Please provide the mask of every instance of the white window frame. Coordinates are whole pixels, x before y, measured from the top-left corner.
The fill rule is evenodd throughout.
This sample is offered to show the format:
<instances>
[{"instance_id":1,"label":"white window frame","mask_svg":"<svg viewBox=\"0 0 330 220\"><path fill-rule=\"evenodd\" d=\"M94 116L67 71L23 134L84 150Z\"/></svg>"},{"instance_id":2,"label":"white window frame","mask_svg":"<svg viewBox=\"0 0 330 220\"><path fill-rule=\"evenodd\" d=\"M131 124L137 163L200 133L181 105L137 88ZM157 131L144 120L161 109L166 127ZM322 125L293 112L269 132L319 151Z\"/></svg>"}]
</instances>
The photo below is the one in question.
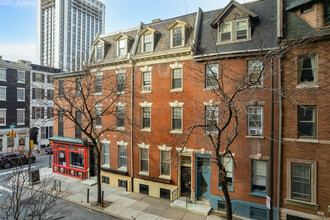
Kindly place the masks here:
<instances>
[{"instance_id":1,"label":"white window frame","mask_svg":"<svg viewBox=\"0 0 330 220\"><path fill-rule=\"evenodd\" d=\"M172 64L169 65L171 70L171 88L170 92L183 92L183 63L174 62L176 63ZM174 70L176 70L177 69L181 69L181 88L175 88L174 90L173 85L173 78Z\"/></svg>"},{"instance_id":2,"label":"white window frame","mask_svg":"<svg viewBox=\"0 0 330 220\"><path fill-rule=\"evenodd\" d=\"M117 43L117 51L118 57L122 58L126 56L127 54L127 46L128 42L127 42L128 40L124 38L125 39L119 39ZM121 42L125 42L124 45L125 43L124 48L121 44ZM123 50L123 53L121 53L121 50Z\"/></svg>"},{"instance_id":3,"label":"white window frame","mask_svg":"<svg viewBox=\"0 0 330 220\"><path fill-rule=\"evenodd\" d=\"M142 72L142 92L147 93L147 92L151 92L151 85L152 79L152 75L151 71L145 71L147 72ZM145 74L150 74L150 78L149 82L150 80L150 85L146 85L144 84L145 82ZM147 80L146 82L148 82Z\"/></svg>"},{"instance_id":4,"label":"white window frame","mask_svg":"<svg viewBox=\"0 0 330 220\"><path fill-rule=\"evenodd\" d=\"M0 101L6 101L7 99L5 98L7 98L6 94L8 94L6 92L7 86L0 86L0 89L4 89L4 98L0 98Z\"/></svg>"},{"instance_id":5,"label":"white window frame","mask_svg":"<svg viewBox=\"0 0 330 220\"><path fill-rule=\"evenodd\" d=\"M5 126L6 124L6 110L8 109L4 108L1 108L0 111L0 119L3 113L4 113L3 119L4 117L4 123L0 123L0 126Z\"/></svg>"},{"instance_id":6,"label":"white window frame","mask_svg":"<svg viewBox=\"0 0 330 220\"><path fill-rule=\"evenodd\" d=\"M158 146L159 151L160 163L160 174L159 178L167 179L171 179L171 150L172 148L168 146L164 145L162 146ZM169 165L169 174L163 174L162 171L162 167L163 161L162 156L162 152L166 152L169 153L169 161L165 163L168 163Z\"/></svg>"},{"instance_id":7,"label":"white window frame","mask_svg":"<svg viewBox=\"0 0 330 220\"><path fill-rule=\"evenodd\" d=\"M217 133L217 129L216 127L214 131L212 130L208 130L209 126L208 128L208 121L212 121L215 120L216 122L216 126L218 126L219 122L219 109L218 105L206 105L205 108L205 123L206 127L205 128L205 132L208 134ZM208 108L213 108L211 109L214 114L215 118L209 118L210 115L208 115Z\"/></svg>"},{"instance_id":8,"label":"white window frame","mask_svg":"<svg viewBox=\"0 0 330 220\"><path fill-rule=\"evenodd\" d=\"M17 109L17 125L25 125L25 109ZM21 119L19 113L23 113L22 117Z\"/></svg>"},{"instance_id":9,"label":"white window frame","mask_svg":"<svg viewBox=\"0 0 330 220\"><path fill-rule=\"evenodd\" d=\"M119 130L125 130L125 113L126 109L125 108L125 104L124 104L120 102L116 104L116 129ZM123 112L124 110L123 114L124 122L124 126L118 126L118 115L119 111L118 110L119 108L123 108Z\"/></svg>"},{"instance_id":10,"label":"white window frame","mask_svg":"<svg viewBox=\"0 0 330 220\"><path fill-rule=\"evenodd\" d=\"M317 122L318 124L317 115L317 106L307 106L303 105L305 106L298 106L298 121L297 134L298 138L308 138L313 139L317 138ZM301 134L303 133L298 133L300 132L300 128L299 128L301 123L313 123L314 127L314 131L313 129L314 135L310 136L306 135ZM311 121L304 121L300 120L300 110L305 108L306 109L313 109L312 114L313 114L312 118L313 117Z\"/></svg>"},{"instance_id":11,"label":"white window frame","mask_svg":"<svg viewBox=\"0 0 330 220\"><path fill-rule=\"evenodd\" d=\"M99 118L95 120L95 128L99 129L102 128L102 120L103 108L102 104L99 104L95 106L95 115L96 117L99 113L100 111L101 115L100 117L99 115ZM100 120L101 122L101 124L97 124L97 120Z\"/></svg>"},{"instance_id":12,"label":"white window frame","mask_svg":"<svg viewBox=\"0 0 330 220\"><path fill-rule=\"evenodd\" d=\"M96 61L99 61L103 59L103 52L104 48L102 44L98 44L96 47L96 54L95 52L96 57ZM102 52L99 52L99 48L101 51ZM99 56L100 54L100 58Z\"/></svg>"},{"instance_id":13,"label":"white window frame","mask_svg":"<svg viewBox=\"0 0 330 220\"><path fill-rule=\"evenodd\" d=\"M7 81L6 76L7 76L6 71L8 69L4 68L1 68L0 66L0 81Z\"/></svg>"},{"instance_id":14,"label":"white window frame","mask_svg":"<svg viewBox=\"0 0 330 220\"><path fill-rule=\"evenodd\" d=\"M25 71L17 71L17 83L25 83ZM23 74L23 80L19 80L19 74Z\"/></svg>"},{"instance_id":15,"label":"white window frame","mask_svg":"<svg viewBox=\"0 0 330 220\"><path fill-rule=\"evenodd\" d=\"M286 194L285 203L288 204L296 206L300 206L305 207L316 210L319 206L317 203L317 161L292 158L289 158L286 160L287 164L287 180L286 187L287 189ZM292 165L294 164L299 164L306 165L310 166L310 201L299 200L297 199L292 198L292 181L291 183L292 175Z\"/></svg>"},{"instance_id":16,"label":"white window frame","mask_svg":"<svg viewBox=\"0 0 330 220\"><path fill-rule=\"evenodd\" d=\"M247 136L263 136L263 131L264 121L263 123L264 117L263 110L263 106L248 106L247 113ZM251 116L250 118L249 109L252 108L250 109L256 108L260 108L261 110L261 128L257 127L249 126L250 120L252 120Z\"/></svg>"},{"instance_id":17,"label":"white window frame","mask_svg":"<svg viewBox=\"0 0 330 220\"><path fill-rule=\"evenodd\" d=\"M184 103L182 102L174 101L176 102L169 103L171 108L171 129L170 133L173 134L182 134L183 132L183 107ZM181 129L173 129L173 114L174 108L181 108Z\"/></svg>"},{"instance_id":18,"label":"white window frame","mask_svg":"<svg viewBox=\"0 0 330 220\"><path fill-rule=\"evenodd\" d=\"M243 19L241 20L237 20L236 23L236 41L243 41L248 39L249 38L248 34L249 26L248 26L249 24L247 19ZM238 36L237 33L239 31L238 28L238 24L237 26L238 22L243 22L241 21L245 21L246 25L246 38L242 39L238 39L237 36Z\"/></svg>"},{"instance_id":19,"label":"white window frame","mask_svg":"<svg viewBox=\"0 0 330 220\"><path fill-rule=\"evenodd\" d=\"M267 172L268 162L269 161L265 160L252 159L252 171L251 182L251 193L253 193L265 195L267 194L267 182L268 174ZM265 191L262 191L257 189L253 189L254 182L256 182L261 180L263 179L258 179L257 171L256 169L258 165L256 164L258 163L264 163L265 165L264 170L265 174L264 178L265 184Z\"/></svg>"},{"instance_id":20,"label":"white window frame","mask_svg":"<svg viewBox=\"0 0 330 220\"><path fill-rule=\"evenodd\" d=\"M219 28L220 38L220 43L222 43L231 42L232 40L232 22L224 22L226 23L221 23ZM228 24L230 25L230 32L222 32L222 26ZM222 41L222 34L224 33L230 33L230 39L228 40Z\"/></svg>"},{"instance_id":21,"label":"white window frame","mask_svg":"<svg viewBox=\"0 0 330 220\"><path fill-rule=\"evenodd\" d=\"M98 73L94 74L95 76L95 82L94 87L95 88L96 88L97 84L98 83L101 88L101 91L97 91L96 92L94 88L94 94L95 95L102 95L103 85L103 73Z\"/></svg>"},{"instance_id":22,"label":"white window frame","mask_svg":"<svg viewBox=\"0 0 330 220\"><path fill-rule=\"evenodd\" d=\"M263 86L263 65L262 60L258 59L253 59L255 60L247 60L247 66L248 78L248 82L249 84L252 83L253 86ZM253 74L255 74L258 72L252 71L252 67L253 65L253 70L255 70L256 67L259 67L259 64L260 64L260 78L258 82L251 82L251 78L249 77ZM257 62L258 64L256 64Z\"/></svg>"},{"instance_id":23,"label":"white window frame","mask_svg":"<svg viewBox=\"0 0 330 220\"><path fill-rule=\"evenodd\" d=\"M24 103L25 99L25 88L17 88L17 101L23 101ZM19 99L19 91L23 91L23 99Z\"/></svg>"},{"instance_id":24,"label":"white window frame","mask_svg":"<svg viewBox=\"0 0 330 220\"><path fill-rule=\"evenodd\" d=\"M102 142L101 140L102 148L102 167L110 168L110 141L104 140ZM107 155L108 163L107 162L106 164L104 159ZM106 151L105 153L105 145L107 145L108 149L107 153Z\"/></svg>"},{"instance_id":25,"label":"white window frame","mask_svg":"<svg viewBox=\"0 0 330 220\"><path fill-rule=\"evenodd\" d=\"M308 55L299 55L298 58L298 84L314 84L318 82L318 55L316 54L312 54ZM301 77L303 69L303 60L307 58L310 58L311 60L311 68L313 75L314 80L312 81L301 81ZM314 65L316 66L313 66L313 58L314 60Z\"/></svg>"},{"instance_id":26,"label":"white window frame","mask_svg":"<svg viewBox=\"0 0 330 220\"><path fill-rule=\"evenodd\" d=\"M172 28L171 33L172 33L171 40L171 44L173 48L180 47L184 46L185 29L184 26L176 26ZM179 45L174 45L174 41L175 43L174 38L175 40L174 35L174 30L177 29L181 29L181 44Z\"/></svg>"},{"instance_id":27,"label":"white window frame","mask_svg":"<svg viewBox=\"0 0 330 220\"><path fill-rule=\"evenodd\" d=\"M227 177L231 177L231 185L228 185L227 183L228 190L232 191L233 189L234 178L233 177L233 158L229 156L226 156L221 158L222 160L221 159L222 164L227 172L227 176L226 179L227 181ZM219 182L219 189L222 189L220 183L220 179ZM219 174L219 179L220 177L220 172Z\"/></svg>"},{"instance_id":28,"label":"white window frame","mask_svg":"<svg viewBox=\"0 0 330 220\"><path fill-rule=\"evenodd\" d=\"M119 141L121 142L117 142L118 148L118 170L127 171L127 145L129 144L123 141ZM120 158L124 156L121 156L120 154L120 146L124 148L126 152L125 161L126 159L126 166L122 166L122 164L120 167Z\"/></svg>"},{"instance_id":29,"label":"white window frame","mask_svg":"<svg viewBox=\"0 0 330 220\"><path fill-rule=\"evenodd\" d=\"M145 143L141 143L143 144L138 144L139 150L139 170L138 174L142 175L149 176L149 169L150 171L149 167L150 163L149 165L149 151L150 145L146 145ZM148 160L147 158L148 166L148 170L146 171L142 171L142 150L147 150L148 154Z\"/></svg>"},{"instance_id":30,"label":"white window frame","mask_svg":"<svg viewBox=\"0 0 330 220\"><path fill-rule=\"evenodd\" d=\"M151 33L150 33L143 35L143 40L142 51L143 53L152 52L153 50L153 37L154 39L153 35L155 34ZM146 44L150 44L150 50L146 50ZM147 38L145 37L149 36L150 34L150 41L147 42L146 40Z\"/></svg>"},{"instance_id":31,"label":"white window frame","mask_svg":"<svg viewBox=\"0 0 330 220\"><path fill-rule=\"evenodd\" d=\"M214 80L218 81L219 79L219 63L206 63L205 66L205 89L211 89L218 88L218 83L214 85L208 85L209 79L209 77L211 81ZM217 79L213 78L215 74L217 74ZM217 71L216 73L214 72Z\"/></svg>"}]
</instances>

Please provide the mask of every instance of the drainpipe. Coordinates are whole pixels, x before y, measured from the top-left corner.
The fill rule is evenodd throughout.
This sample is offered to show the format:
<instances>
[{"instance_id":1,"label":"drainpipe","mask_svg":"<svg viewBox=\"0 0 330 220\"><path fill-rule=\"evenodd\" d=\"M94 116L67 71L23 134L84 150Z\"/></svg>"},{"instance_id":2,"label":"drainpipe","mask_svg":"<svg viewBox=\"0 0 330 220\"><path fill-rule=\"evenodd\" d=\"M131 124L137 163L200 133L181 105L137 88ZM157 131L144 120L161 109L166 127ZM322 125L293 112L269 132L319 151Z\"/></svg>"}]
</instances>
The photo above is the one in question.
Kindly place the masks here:
<instances>
[{"instance_id":1,"label":"drainpipe","mask_svg":"<svg viewBox=\"0 0 330 220\"><path fill-rule=\"evenodd\" d=\"M269 193L270 201L270 206L268 218L269 220L273 220L273 193L274 169L274 125L274 81L274 69L273 58L271 61L271 125L270 123L271 129L271 134L270 153L270 185Z\"/></svg>"},{"instance_id":2,"label":"drainpipe","mask_svg":"<svg viewBox=\"0 0 330 220\"><path fill-rule=\"evenodd\" d=\"M281 90L282 92L281 83L281 58L278 58L278 68L279 92L278 99L279 97L279 123L278 146L278 163L277 182L277 219L280 219L280 192L281 184L280 186L281 178L281 161L282 141L281 142L282 134L282 103Z\"/></svg>"},{"instance_id":3,"label":"drainpipe","mask_svg":"<svg viewBox=\"0 0 330 220\"><path fill-rule=\"evenodd\" d=\"M132 193L134 190L134 186L133 182L134 178L133 171L134 173L133 164L133 131L134 131L133 126L133 119L134 101L134 62L131 58L130 60L131 64L132 64L131 69L131 138L131 144L130 148L131 152L131 182L132 188L131 186Z\"/></svg>"}]
</instances>

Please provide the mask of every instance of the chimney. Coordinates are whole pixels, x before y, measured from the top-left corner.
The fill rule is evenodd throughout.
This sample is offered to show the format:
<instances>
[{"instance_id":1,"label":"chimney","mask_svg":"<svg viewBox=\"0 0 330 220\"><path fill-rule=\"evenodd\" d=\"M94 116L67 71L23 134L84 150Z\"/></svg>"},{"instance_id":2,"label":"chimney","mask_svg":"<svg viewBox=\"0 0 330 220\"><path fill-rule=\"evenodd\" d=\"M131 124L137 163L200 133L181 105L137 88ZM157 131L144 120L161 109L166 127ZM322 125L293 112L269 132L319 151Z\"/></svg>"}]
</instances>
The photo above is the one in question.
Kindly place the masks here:
<instances>
[{"instance_id":1,"label":"chimney","mask_svg":"<svg viewBox=\"0 0 330 220\"><path fill-rule=\"evenodd\" d=\"M152 22L153 23L161 21L161 19L159 18L155 19L153 19Z\"/></svg>"}]
</instances>

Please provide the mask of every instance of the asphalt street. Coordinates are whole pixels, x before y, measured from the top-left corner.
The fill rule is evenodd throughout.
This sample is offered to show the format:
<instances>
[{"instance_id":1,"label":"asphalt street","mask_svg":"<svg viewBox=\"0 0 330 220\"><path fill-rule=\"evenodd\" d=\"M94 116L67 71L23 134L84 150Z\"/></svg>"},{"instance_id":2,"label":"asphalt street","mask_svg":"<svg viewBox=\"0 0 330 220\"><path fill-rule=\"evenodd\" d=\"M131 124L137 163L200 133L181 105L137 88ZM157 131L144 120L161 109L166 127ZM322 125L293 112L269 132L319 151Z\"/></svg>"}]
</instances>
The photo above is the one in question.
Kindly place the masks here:
<instances>
[{"instance_id":1,"label":"asphalt street","mask_svg":"<svg viewBox=\"0 0 330 220\"><path fill-rule=\"evenodd\" d=\"M62 200L57 200L57 203L54 209L47 214L47 219L58 219L73 220L77 219L81 220L88 219L117 219L117 218L98 212L70 203L66 202ZM0 169L0 204L4 203L8 199L8 195L12 194L11 186L11 182L14 174L18 169L24 173L28 173L28 165L24 165L22 166L16 167L8 169ZM49 166L49 155L38 155L36 158L36 162L31 164L31 169L37 169Z\"/></svg>"}]
</instances>

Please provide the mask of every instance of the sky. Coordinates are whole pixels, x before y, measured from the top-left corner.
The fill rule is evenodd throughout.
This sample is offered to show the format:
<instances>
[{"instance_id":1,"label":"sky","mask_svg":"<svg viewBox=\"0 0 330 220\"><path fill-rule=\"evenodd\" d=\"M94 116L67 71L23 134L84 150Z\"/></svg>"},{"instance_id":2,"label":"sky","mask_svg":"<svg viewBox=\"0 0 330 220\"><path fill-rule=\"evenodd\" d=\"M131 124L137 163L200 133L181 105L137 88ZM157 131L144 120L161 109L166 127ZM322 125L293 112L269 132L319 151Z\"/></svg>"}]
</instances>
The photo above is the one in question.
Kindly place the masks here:
<instances>
[{"instance_id":1,"label":"sky","mask_svg":"<svg viewBox=\"0 0 330 220\"><path fill-rule=\"evenodd\" d=\"M101 1L106 5L105 28L105 33L108 33L138 26L140 22L149 23L154 19L159 18L163 20L170 18L195 12L200 8L204 11L207 11L222 8L228 4L230 0L105 0ZM37 9L36 0L0 0L0 56L6 60L16 61L20 59L29 60L36 64L36 41ZM242 3L250 2L252 0L237 0Z\"/></svg>"}]
</instances>

